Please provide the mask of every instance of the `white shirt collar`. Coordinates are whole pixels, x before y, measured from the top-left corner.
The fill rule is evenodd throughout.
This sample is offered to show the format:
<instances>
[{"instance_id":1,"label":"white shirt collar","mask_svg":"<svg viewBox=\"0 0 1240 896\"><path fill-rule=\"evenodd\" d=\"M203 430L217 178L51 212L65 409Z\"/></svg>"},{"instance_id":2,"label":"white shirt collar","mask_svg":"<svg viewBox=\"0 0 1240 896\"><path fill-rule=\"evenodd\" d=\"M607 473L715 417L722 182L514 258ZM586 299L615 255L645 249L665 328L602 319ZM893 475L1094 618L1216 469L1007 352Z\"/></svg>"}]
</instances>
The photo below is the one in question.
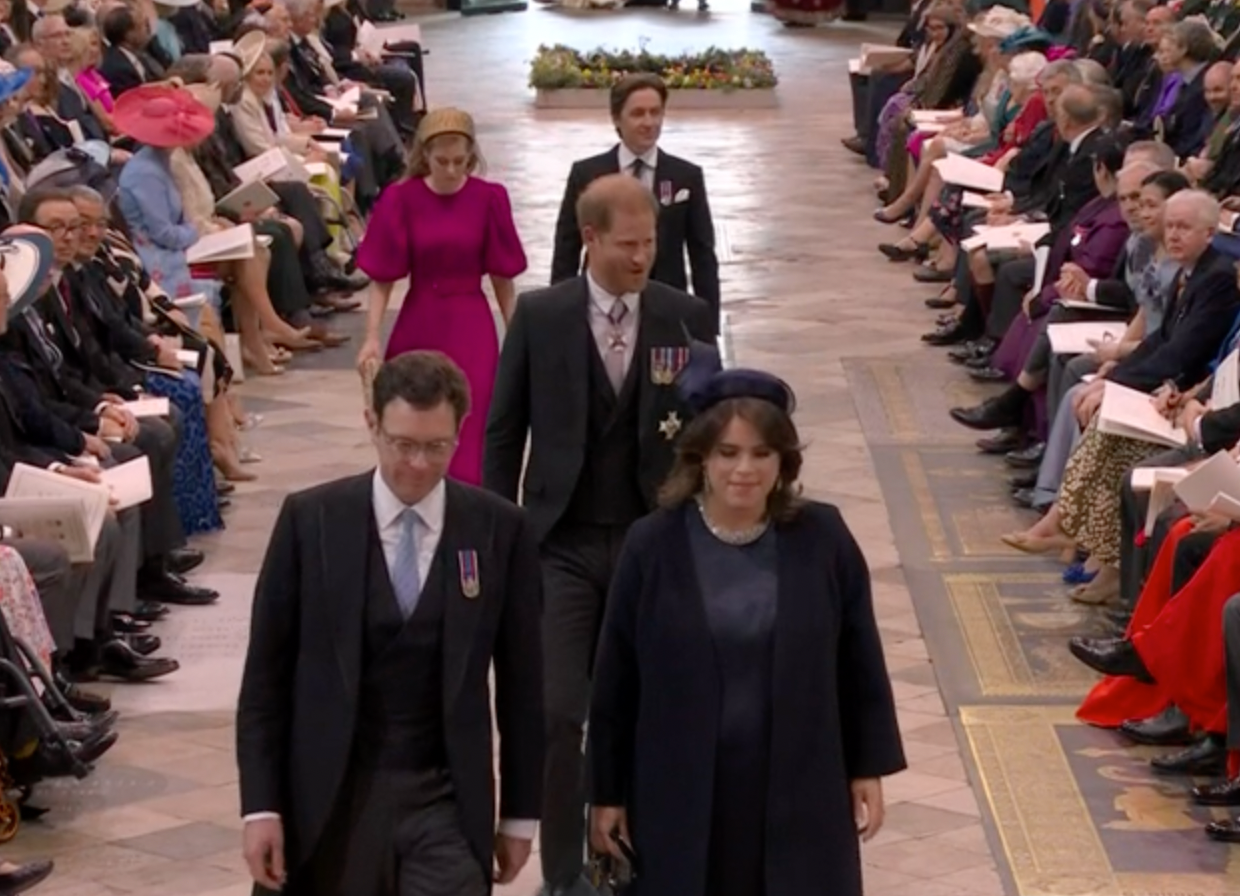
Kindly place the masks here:
<instances>
[{"instance_id":1,"label":"white shirt collar","mask_svg":"<svg viewBox=\"0 0 1240 896\"><path fill-rule=\"evenodd\" d=\"M640 293L628 293L618 296L613 295L603 288L597 282L587 269L586 276L589 295L594 306L601 311L604 316L609 314L617 298L623 302L631 315L637 312L640 301Z\"/></svg>"},{"instance_id":2,"label":"white shirt collar","mask_svg":"<svg viewBox=\"0 0 1240 896\"><path fill-rule=\"evenodd\" d=\"M373 475L373 505L377 525L381 531L398 524L401 514L408 508L385 482L377 467ZM424 498L412 507L424 528L437 535L443 527L446 504L446 487L442 479Z\"/></svg>"},{"instance_id":3,"label":"white shirt collar","mask_svg":"<svg viewBox=\"0 0 1240 896\"><path fill-rule=\"evenodd\" d=\"M1089 128L1074 138L1070 144L1070 154L1074 155L1079 148L1084 139L1091 133L1097 129L1097 125Z\"/></svg>"},{"instance_id":4,"label":"white shirt collar","mask_svg":"<svg viewBox=\"0 0 1240 896\"><path fill-rule=\"evenodd\" d=\"M654 147L639 156L633 153L622 141L619 145L618 163L621 172L628 172L635 161L639 158L649 168L652 173L657 169L658 155L658 147Z\"/></svg>"}]
</instances>

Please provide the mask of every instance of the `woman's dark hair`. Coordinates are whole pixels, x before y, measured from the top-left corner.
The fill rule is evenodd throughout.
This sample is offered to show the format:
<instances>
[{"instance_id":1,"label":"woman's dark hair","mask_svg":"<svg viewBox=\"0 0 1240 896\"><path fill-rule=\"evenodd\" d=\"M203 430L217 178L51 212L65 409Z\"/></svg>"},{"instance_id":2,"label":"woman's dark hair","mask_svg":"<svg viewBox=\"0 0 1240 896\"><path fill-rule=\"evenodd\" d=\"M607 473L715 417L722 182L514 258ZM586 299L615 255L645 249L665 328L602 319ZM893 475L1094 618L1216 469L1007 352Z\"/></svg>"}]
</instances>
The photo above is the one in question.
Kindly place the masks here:
<instances>
[{"instance_id":1,"label":"woman's dark hair","mask_svg":"<svg viewBox=\"0 0 1240 896\"><path fill-rule=\"evenodd\" d=\"M1189 189L1191 185L1187 177L1179 171L1168 170L1155 172L1147 177L1142 181L1142 186L1155 186L1161 191L1166 199L1183 190Z\"/></svg>"},{"instance_id":2,"label":"woman's dark hair","mask_svg":"<svg viewBox=\"0 0 1240 896\"><path fill-rule=\"evenodd\" d=\"M102 36L107 43L113 46L121 46L125 38L136 26L137 22L135 14L128 6L118 6L110 10L105 14L101 24Z\"/></svg>"},{"instance_id":3,"label":"woman's dark hair","mask_svg":"<svg viewBox=\"0 0 1240 896\"><path fill-rule=\"evenodd\" d=\"M673 468L660 492L659 501L661 506L669 508L680 506L704 491L704 463L716 448L729 424L736 418L743 419L755 429L766 446L779 455L780 474L774 489L768 498L768 513L773 520L785 520L794 515L800 503L800 488L798 480L803 461L803 451L795 425L790 416L770 402L753 398L732 398L714 405L693 419L680 437Z\"/></svg>"},{"instance_id":4,"label":"woman's dark hair","mask_svg":"<svg viewBox=\"0 0 1240 896\"><path fill-rule=\"evenodd\" d=\"M1093 163L1097 166L1101 166L1106 172L1114 176L1123 168L1126 150L1122 142L1112 135L1106 134L1098 141L1092 154Z\"/></svg>"},{"instance_id":5,"label":"woman's dark hair","mask_svg":"<svg viewBox=\"0 0 1240 896\"><path fill-rule=\"evenodd\" d=\"M458 428L470 409L470 391L467 379L461 369L443 353L432 351L410 351L392 358L380 367L374 379L372 393L372 407L378 418L382 419L384 411L391 402L399 399L420 410L431 410L445 401L453 407Z\"/></svg>"},{"instance_id":6,"label":"woman's dark hair","mask_svg":"<svg viewBox=\"0 0 1240 896\"><path fill-rule=\"evenodd\" d=\"M8 24L10 25L19 42L26 42L31 40L31 31L34 19L26 0L13 0Z\"/></svg>"}]
</instances>

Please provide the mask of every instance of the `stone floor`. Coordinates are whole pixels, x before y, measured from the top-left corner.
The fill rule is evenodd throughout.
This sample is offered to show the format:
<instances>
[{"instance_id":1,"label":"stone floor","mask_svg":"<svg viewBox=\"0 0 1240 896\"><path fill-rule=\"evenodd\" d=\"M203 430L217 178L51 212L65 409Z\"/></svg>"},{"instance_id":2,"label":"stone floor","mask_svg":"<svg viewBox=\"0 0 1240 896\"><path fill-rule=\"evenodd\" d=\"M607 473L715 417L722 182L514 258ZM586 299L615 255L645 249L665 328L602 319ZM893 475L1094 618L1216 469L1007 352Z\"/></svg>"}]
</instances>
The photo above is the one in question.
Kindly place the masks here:
<instances>
[{"instance_id":1,"label":"stone floor","mask_svg":"<svg viewBox=\"0 0 1240 896\"><path fill-rule=\"evenodd\" d=\"M842 25L794 32L749 11L745 0L719 0L711 16L651 11L577 15L546 10L465 19L443 14L423 23L431 104L457 104L475 113L491 174L509 188L531 265L520 285L542 285L549 269L553 223L569 161L610 145L614 136L604 111L536 112L525 84L527 62L540 42L633 47L645 43L652 52L748 45L768 51L782 79L779 109L729 113L671 111L663 146L704 165L719 227L724 296L740 362L786 376L799 393L799 422L809 446L805 484L812 495L839 503L873 567L876 601L911 769L887 782L889 813L885 831L864 850L869 896L1001 896L1011 876L995 869L1002 840L982 818L955 716L947 713L908 592L880 488L842 358L906 358L925 352L916 338L930 318L905 272L880 260L873 249L883 230L869 219L873 204L868 171L839 148L838 138L851 130L845 63L860 40L883 41L891 31L884 25ZM38 800L54 810L0 851L11 859L54 856L58 873L40 892L52 896L134 894L238 896L249 891L240 855L232 721L250 594L275 511L286 492L366 467L370 461L351 349L298 363L287 376L244 384L248 406L266 418L249 443L266 457L259 482L239 488L225 533L203 540L211 556L198 578L224 593L219 607L178 610L160 633L185 668L164 683L115 689L114 698L124 713L121 741L90 780L43 787ZM532 894L538 878L532 867L508 893Z\"/></svg>"}]
</instances>

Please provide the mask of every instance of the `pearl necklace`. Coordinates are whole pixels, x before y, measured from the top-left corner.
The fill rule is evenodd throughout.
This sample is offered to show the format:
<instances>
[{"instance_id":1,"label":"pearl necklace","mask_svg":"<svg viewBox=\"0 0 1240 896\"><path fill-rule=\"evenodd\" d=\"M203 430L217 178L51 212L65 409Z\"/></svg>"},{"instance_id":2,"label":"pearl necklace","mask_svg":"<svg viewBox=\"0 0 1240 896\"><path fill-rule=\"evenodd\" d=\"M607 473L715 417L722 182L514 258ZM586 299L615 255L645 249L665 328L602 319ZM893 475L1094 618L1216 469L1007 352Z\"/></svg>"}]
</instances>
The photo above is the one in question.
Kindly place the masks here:
<instances>
[{"instance_id":1,"label":"pearl necklace","mask_svg":"<svg viewBox=\"0 0 1240 896\"><path fill-rule=\"evenodd\" d=\"M697 503L702 520L713 537L726 544L734 546L742 546L754 543L764 535L769 526L769 520L765 519L754 526L739 530L733 530L725 529L712 522L708 515L702 497L697 497Z\"/></svg>"}]
</instances>

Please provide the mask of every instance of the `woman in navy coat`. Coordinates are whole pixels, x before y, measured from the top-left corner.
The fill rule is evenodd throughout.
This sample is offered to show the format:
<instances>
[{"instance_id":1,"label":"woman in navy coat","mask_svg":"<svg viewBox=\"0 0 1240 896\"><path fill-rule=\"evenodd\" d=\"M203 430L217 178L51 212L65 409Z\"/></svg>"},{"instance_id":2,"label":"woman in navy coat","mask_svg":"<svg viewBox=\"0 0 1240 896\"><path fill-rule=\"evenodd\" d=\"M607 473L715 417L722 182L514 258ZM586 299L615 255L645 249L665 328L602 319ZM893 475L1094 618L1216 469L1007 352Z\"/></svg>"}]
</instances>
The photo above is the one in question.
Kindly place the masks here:
<instances>
[{"instance_id":1,"label":"woman in navy coat","mask_svg":"<svg viewBox=\"0 0 1240 896\"><path fill-rule=\"evenodd\" d=\"M867 564L836 507L797 498L802 456L788 386L765 373L719 369L717 352L697 344L679 385L695 415L681 436L677 463L664 490L662 508L631 529L614 578L600 638L589 729L593 801L591 836L594 849L622 858L621 840L635 853L633 896L861 896L859 841L875 835L883 818L881 779L906 767L872 603Z\"/></svg>"}]
</instances>

